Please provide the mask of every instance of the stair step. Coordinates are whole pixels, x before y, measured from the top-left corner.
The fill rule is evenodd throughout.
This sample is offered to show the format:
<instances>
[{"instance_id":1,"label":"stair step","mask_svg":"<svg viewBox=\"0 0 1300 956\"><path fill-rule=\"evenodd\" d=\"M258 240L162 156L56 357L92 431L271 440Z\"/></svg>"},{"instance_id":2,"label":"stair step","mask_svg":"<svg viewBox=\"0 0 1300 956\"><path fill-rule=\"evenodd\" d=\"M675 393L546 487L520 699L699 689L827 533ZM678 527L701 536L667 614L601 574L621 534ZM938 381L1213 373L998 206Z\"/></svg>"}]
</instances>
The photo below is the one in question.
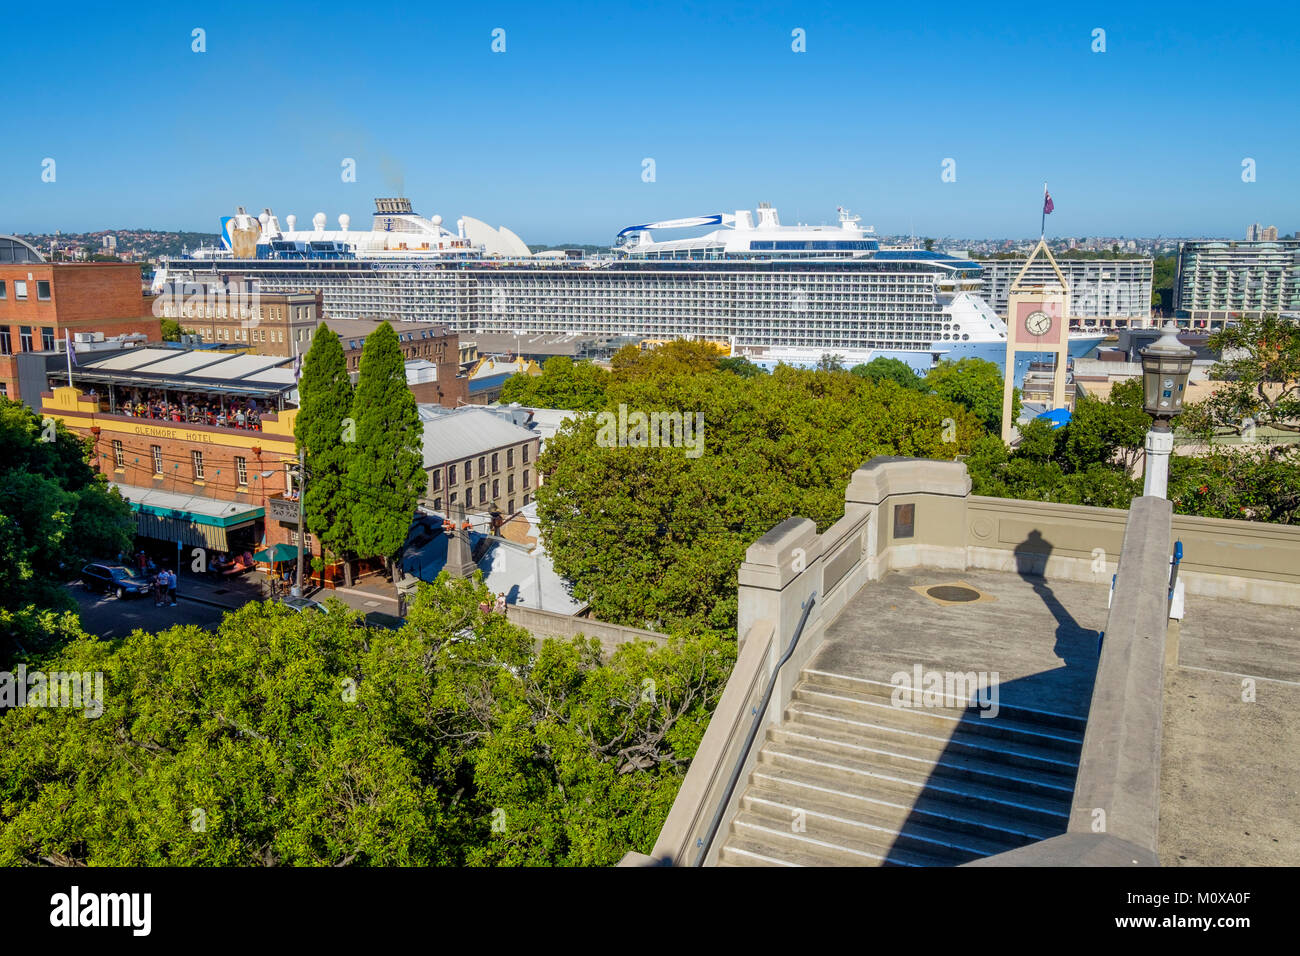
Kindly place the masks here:
<instances>
[{"instance_id":1,"label":"stair step","mask_svg":"<svg viewBox=\"0 0 1300 956\"><path fill-rule=\"evenodd\" d=\"M895 849L838 834L829 839L810 834L792 832L788 820L783 822L742 809L733 822L732 834L748 840L755 851L765 854L769 859L789 861L804 866L949 866L951 862L939 856L916 851L909 848Z\"/></svg>"},{"instance_id":2,"label":"stair step","mask_svg":"<svg viewBox=\"0 0 1300 956\"><path fill-rule=\"evenodd\" d=\"M995 763L1020 766L1074 777L1077 773L1079 754L1056 747L1047 747L1018 735L1007 737L994 737L968 730L960 723L955 723L951 729L915 723L908 714L885 712L861 714L857 712L849 714L835 708L795 699L786 710L784 727L814 728L832 740L851 742L878 740L884 735L894 734L937 756L941 753L957 753L981 757Z\"/></svg>"},{"instance_id":3,"label":"stair step","mask_svg":"<svg viewBox=\"0 0 1300 956\"><path fill-rule=\"evenodd\" d=\"M837 837L846 837L863 845L881 847L887 856L894 851L912 850L942 859L953 865L997 854L1021 845L1016 842L988 840L967 832L946 830L920 822L906 821L902 829L885 814L869 814L847 811L826 801L785 788L763 786L756 781L745 793L741 806L752 813L788 827L800 819L806 832L833 843Z\"/></svg>"},{"instance_id":4,"label":"stair step","mask_svg":"<svg viewBox=\"0 0 1300 956\"><path fill-rule=\"evenodd\" d=\"M974 780L934 775L925 767L914 769L873 763L820 749L768 742L759 755L759 762L785 767L801 768L817 774L824 780L838 782L857 789L911 795L913 799L922 794L949 802L979 807L988 811L1019 816L1046 827L1063 826L1068 821L1071 792L1065 792L1053 798Z\"/></svg>"},{"instance_id":5,"label":"stair step","mask_svg":"<svg viewBox=\"0 0 1300 956\"><path fill-rule=\"evenodd\" d=\"M1017 739L1069 754L1076 754L1082 747L1082 732L1025 722L1003 711L995 718L984 718L967 710L952 708L911 708L895 707L889 700L848 690L823 688L801 681L794 689L792 703L805 703L842 716L901 725L905 723L917 729L928 728L935 732L952 733L959 729L966 734L996 739Z\"/></svg>"},{"instance_id":6,"label":"stair step","mask_svg":"<svg viewBox=\"0 0 1300 956\"><path fill-rule=\"evenodd\" d=\"M857 695L891 702L897 687L891 683L808 668L801 673L801 682L818 689L847 691ZM1071 731L1081 737L1086 725L1086 715L1072 714L999 701L999 720L1003 715L1016 722ZM924 710L946 710L962 712L970 708L969 701L950 697L943 708L928 707Z\"/></svg>"},{"instance_id":7,"label":"stair step","mask_svg":"<svg viewBox=\"0 0 1300 956\"><path fill-rule=\"evenodd\" d=\"M1044 826L1015 817L925 795L915 798L911 795L885 791L851 790L823 780L813 773L798 768L761 764L755 768L750 783L750 787L779 790L795 801L814 801L900 830L912 821L951 831L971 834L993 843L1016 847L1039 841L1063 832L1064 825Z\"/></svg>"},{"instance_id":8,"label":"stair step","mask_svg":"<svg viewBox=\"0 0 1300 956\"><path fill-rule=\"evenodd\" d=\"M829 731L795 721L768 730L768 740L778 745L789 745L820 751L830 756L847 758L872 766L898 767L926 772L935 777L952 777L985 782L992 786L1011 785L1021 792L1068 800L1074 789L1074 773L1063 773L1059 770L1048 771L986 759L986 755L955 752L941 745L933 746L902 733L886 732L870 735L856 735Z\"/></svg>"}]
</instances>

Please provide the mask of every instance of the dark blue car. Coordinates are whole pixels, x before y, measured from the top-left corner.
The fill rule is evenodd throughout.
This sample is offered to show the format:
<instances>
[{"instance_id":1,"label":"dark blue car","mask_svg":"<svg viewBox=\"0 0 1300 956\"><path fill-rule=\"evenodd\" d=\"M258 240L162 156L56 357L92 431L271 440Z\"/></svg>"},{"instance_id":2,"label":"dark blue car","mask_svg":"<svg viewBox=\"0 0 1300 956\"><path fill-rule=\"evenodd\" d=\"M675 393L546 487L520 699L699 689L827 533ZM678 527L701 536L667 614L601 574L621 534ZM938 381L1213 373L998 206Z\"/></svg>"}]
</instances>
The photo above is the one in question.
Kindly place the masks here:
<instances>
[{"instance_id":1,"label":"dark blue car","mask_svg":"<svg viewBox=\"0 0 1300 956\"><path fill-rule=\"evenodd\" d=\"M151 587L150 582L136 572L123 566L103 563L89 563L81 570L81 581L87 590L115 594L118 599L148 593Z\"/></svg>"}]
</instances>

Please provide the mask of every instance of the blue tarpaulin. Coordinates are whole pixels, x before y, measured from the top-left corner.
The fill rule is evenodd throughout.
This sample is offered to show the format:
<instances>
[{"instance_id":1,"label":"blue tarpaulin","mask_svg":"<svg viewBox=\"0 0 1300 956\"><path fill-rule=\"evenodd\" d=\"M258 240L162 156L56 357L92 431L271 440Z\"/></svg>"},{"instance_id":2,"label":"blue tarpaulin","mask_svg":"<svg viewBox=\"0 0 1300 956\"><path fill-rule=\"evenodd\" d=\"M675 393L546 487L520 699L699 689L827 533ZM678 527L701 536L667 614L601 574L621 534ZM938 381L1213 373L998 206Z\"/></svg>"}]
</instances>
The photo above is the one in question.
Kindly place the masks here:
<instances>
[{"instance_id":1,"label":"blue tarpaulin","mask_svg":"<svg viewBox=\"0 0 1300 956\"><path fill-rule=\"evenodd\" d=\"M1059 408L1048 411L1036 416L1036 419L1045 420L1050 422L1054 430L1068 425L1071 419L1071 414L1069 410L1064 408Z\"/></svg>"}]
</instances>

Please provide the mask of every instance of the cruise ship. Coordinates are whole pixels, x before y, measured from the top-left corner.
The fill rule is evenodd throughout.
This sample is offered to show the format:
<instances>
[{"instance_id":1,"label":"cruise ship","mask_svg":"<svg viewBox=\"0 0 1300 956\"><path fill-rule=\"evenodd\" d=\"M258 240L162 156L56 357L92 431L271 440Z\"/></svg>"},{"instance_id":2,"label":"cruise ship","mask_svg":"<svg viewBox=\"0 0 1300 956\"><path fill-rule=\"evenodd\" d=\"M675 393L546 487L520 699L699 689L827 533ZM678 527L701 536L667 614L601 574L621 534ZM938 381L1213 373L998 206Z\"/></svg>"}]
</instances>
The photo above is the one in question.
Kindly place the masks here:
<instances>
[{"instance_id":1,"label":"cruise ship","mask_svg":"<svg viewBox=\"0 0 1300 956\"><path fill-rule=\"evenodd\" d=\"M407 199L378 199L370 230L352 230L349 215L338 216L338 229L328 229L325 213L315 214L309 229L298 229L294 215L281 222L268 208L255 218L241 210L222 220L222 249L204 249L165 262L154 277L156 292L179 284L253 280L263 292L321 290L325 316L339 320L385 318L446 324L462 333L556 333L658 340L681 338L715 341L770 368L778 362L809 366L829 352L851 366L878 357L898 358L922 373L941 360L976 357L1003 364L1007 331L1005 323L981 297L981 266L971 259L915 248L887 248L859 218L841 207L834 225L784 225L766 202L756 209L633 225L619 231L608 253L590 256L561 251L533 254L514 232L465 216L448 229L440 216L418 216ZM1071 357L1087 355L1104 336L1071 334ZM1026 353L1018 360L1017 379L1036 356Z\"/></svg>"}]
</instances>

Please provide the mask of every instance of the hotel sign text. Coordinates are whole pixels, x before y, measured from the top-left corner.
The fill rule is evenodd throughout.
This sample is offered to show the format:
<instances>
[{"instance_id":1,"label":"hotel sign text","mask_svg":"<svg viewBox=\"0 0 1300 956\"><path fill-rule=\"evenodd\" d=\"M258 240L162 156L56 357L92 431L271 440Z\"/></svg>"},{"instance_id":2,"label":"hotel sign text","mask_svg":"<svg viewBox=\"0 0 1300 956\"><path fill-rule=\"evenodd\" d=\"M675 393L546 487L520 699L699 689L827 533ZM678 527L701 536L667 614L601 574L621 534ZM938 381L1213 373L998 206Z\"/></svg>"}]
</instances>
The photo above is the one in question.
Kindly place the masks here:
<instances>
[{"instance_id":1,"label":"hotel sign text","mask_svg":"<svg viewBox=\"0 0 1300 956\"><path fill-rule=\"evenodd\" d=\"M135 425L133 429L135 434L158 438L177 439L195 442L214 444L214 437L208 433L193 431L184 431L173 428L154 426Z\"/></svg>"}]
</instances>

